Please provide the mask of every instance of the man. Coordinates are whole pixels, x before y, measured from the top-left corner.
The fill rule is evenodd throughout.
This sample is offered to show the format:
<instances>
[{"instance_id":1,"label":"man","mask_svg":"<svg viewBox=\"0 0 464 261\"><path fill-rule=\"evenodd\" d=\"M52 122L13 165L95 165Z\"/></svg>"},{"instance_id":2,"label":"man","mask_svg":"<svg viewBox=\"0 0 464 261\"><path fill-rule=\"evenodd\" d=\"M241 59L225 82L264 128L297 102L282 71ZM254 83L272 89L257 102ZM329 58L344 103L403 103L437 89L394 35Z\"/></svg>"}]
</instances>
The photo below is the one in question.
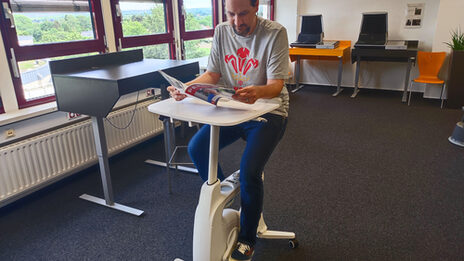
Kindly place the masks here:
<instances>
[{"instance_id":1,"label":"man","mask_svg":"<svg viewBox=\"0 0 464 261\"><path fill-rule=\"evenodd\" d=\"M278 109L262 116L266 121L250 121L234 126L220 128L219 147L221 149L239 139L244 138L247 142L240 164L241 209L240 230L237 246L231 256L231 260L251 260L256 242L256 234L263 203L263 186L262 175L263 169L272 152L282 137L286 127L288 111L288 93L284 85L284 80L288 74L288 42L286 29L277 23L256 16L259 4L258 0L226 0L225 5L228 21L216 26L212 47L206 72L189 83L204 83L217 84L221 77L226 86L236 89L234 99L251 104L262 98L267 99L273 98L281 104ZM203 180L208 179L209 140L210 126L203 126L195 135L189 143L189 153ZM168 89L172 97L179 101L186 97L181 94L171 85ZM218 178L224 181L224 176L219 166L218 171Z\"/></svg>"}]
</instances>

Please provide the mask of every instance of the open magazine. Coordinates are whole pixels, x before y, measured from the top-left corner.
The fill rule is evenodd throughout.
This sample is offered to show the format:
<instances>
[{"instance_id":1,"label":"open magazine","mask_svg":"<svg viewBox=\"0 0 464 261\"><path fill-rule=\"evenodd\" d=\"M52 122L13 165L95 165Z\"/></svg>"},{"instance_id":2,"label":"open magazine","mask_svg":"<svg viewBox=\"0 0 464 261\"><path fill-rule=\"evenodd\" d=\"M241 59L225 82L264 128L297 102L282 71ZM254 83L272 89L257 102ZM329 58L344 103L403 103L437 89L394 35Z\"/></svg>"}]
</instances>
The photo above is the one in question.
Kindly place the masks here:
<instances>
[{"instance_id":1,"label":"open magazine","mask_svg":"<svg viewBox=\"0 0 464 261\"><path fill-rule=\"evenodd\" d=\"M212 104L216 106L219 100L223 101L236 100L231 97L236 93L234 89L213 85L212 84L196 83L189 85L187 85L173 77L167 74L160 70L160 74L174 87L184 94L195 97Z\"/></svg>"}]
</instances>

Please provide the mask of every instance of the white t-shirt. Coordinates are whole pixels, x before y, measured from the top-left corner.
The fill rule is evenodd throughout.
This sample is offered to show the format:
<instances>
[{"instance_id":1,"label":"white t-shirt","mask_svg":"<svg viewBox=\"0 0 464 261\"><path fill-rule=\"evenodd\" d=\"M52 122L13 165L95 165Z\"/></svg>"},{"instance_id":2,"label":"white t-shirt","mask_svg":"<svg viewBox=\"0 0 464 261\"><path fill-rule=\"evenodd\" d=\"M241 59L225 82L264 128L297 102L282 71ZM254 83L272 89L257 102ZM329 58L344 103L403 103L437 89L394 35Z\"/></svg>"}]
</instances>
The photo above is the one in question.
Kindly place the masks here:
<instances>
[{"instance_id":1,"label":"white t-shirt","mask_svg":"<svg viewBox=\"0 0 464 261\"><path fill-rule=\"evenodd\" d=\"M289 54L287 33L285 28L278 23L258 17L256 27L250 36L240 36L235 33L230 23L226 22L220 24L216 27L211 52L209 58L207 70L213 72L220 73L225 86L232 88L240 88L252 85L265 85L268 79L286 79L288 76ZM280 107L271 113L281 115L286 117L288 115L289 101L288 92L285 85L276 101L280 103Z\"/></svg>"}]
</instances>

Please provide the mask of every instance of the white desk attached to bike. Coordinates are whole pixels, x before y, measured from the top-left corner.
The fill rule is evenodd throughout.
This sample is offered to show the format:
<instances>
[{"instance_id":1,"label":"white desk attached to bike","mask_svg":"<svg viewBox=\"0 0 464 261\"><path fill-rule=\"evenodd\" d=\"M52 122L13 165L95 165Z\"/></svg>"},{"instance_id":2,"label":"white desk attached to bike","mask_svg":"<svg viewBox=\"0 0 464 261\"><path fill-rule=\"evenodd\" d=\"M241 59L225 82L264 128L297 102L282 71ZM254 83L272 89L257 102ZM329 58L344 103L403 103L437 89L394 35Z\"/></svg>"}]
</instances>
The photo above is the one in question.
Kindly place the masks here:
<instances>
[{"instance_id":1,"label":"white desk attached to bike","mask_svg":"<svg viewBox=\"0 0 464 261\"><path fill-rule=\"evenodd\" d=\"M193 98L187 98L179 102L171 98L148 106L148 111L174 119L211 125L210 142L209 169L208 181L203 184L198 205L195 214L193 248L193 261L209 261L228 260L237 239L239 226L239 216L238 211L230 209L224 209L226 203L238 193L239 185L238 174L232 174L223 182L219 182L217 177L219 134L219 126L233 126L259 117L278 108L279 104L259 102L252 105L231 101L220 103L218 107ZM265 238L276 238L295 239L295 234L290 232L269 231L261 219L258 235Z\"/></svg>"}]
</instances>

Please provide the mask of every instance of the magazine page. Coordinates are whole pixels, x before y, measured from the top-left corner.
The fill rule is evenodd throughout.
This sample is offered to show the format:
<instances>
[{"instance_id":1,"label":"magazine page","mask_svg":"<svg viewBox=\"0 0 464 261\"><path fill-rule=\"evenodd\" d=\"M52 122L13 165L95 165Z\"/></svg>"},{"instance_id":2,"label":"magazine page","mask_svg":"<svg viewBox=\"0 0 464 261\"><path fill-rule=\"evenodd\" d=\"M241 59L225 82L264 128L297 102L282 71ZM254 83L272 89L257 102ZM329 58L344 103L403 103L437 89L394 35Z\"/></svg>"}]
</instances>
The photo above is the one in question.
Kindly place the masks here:
<instances>
[{"instance_id":1,"label":"magazine page","mask_svg":"<svg viewBox=\"0 0 464 261\"><path fill-rule=\"evenodd\" d=\"M234 89L208 84L195 83L188 86L182 82L160 70L159 73L174 87L184 94L195 97L212 104L216 106L220 98L222 102L228 101L233 99L232 97L235 93Z\"/></svg>"},{"instance_id":2,"label":"magazine page","mask_svg":"<svg viewBox=\"0 0 464 261\"><path fill-rule=\"evenodd\" d=\"M185 90L187 86L182 82L173 77L172 77L161 70L159 72L171 85L177 89L182 93L185 93Z\"/></svg>"},{"instance_id":3,"label":"magazine page","mask_svg":"<svg viewBox=\"0 0 464 261\"><path fill-rule=\"evenodd\" d=\"M197 83L193 83L195 84L190 85L185 89L185 93L194 96L210 103L216 105L221 98L221 101L228 101L233 99L232 97L235 93L234 89L207 84Z\"/></svg>"}]
</instances>

